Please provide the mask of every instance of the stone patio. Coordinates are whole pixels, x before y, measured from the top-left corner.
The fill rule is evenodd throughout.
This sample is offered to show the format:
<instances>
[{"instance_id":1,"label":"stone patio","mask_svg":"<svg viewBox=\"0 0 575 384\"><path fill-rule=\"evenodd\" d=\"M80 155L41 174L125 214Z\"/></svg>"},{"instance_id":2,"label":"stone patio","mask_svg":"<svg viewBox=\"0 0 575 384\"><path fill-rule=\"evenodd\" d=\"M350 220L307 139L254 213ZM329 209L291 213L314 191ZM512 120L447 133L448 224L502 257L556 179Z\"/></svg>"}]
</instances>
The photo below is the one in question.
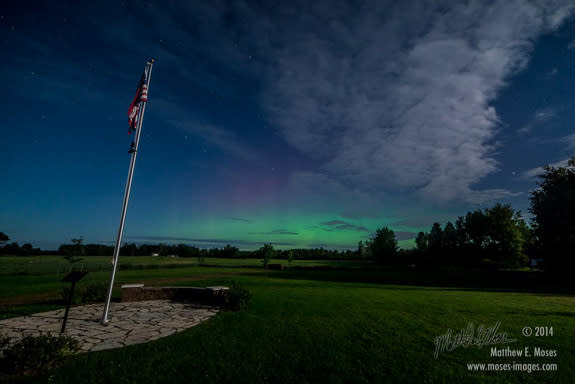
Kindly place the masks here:
<instances>
[{"instance_id":1,"label":"stone patio","mask_svg":"<svg viewBox=\"0 0 575 384\"><path fill-rule=\"evenodd\" d=\"M72 307L69 313L65 334L79 340L82 352L120 348L125 346L147 342L168 336L194 326L208 319L218 313L219 308L174 302L167 300L154 300L150 301L119 303L111 303L108 317L110 322L105 326L100 323L103 310L103 304L96 304ZM8 336L14 341L29 335L50 334L59 336L65 309L58 310L21 317L0 320L0 333Z\"/></svg>"}]
</instances>

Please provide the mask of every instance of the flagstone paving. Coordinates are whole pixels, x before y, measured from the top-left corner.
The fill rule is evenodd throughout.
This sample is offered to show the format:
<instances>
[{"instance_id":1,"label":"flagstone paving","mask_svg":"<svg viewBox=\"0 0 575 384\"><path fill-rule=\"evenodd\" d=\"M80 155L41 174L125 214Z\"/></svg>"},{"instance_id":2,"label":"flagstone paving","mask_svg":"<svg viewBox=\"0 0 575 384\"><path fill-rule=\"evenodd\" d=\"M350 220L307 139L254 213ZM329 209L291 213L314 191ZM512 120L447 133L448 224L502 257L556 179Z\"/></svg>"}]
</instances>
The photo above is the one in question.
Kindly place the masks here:
<instances>
[{"instance_id":1,"label":"flagstone paving","mask_svg":"<svg viewBox=\"0 0 575 384\"><path fill-rule=\"evenodd\" d=\"M96 304L80 306L70 308L65 334L79 341L82 352L119 348L130 345L148 342L179 332L203 322L218 313L218 309L214 307L172 302L167 300L148 301L121 303L111 303L108 317L110 322L106 326L100 323L103 310L103 304ZM59 335L61 328L65 309L58 310L21 317L0 320L0 333L7 336L14 342L29 335L51 334Z\"/></svg>"}]
</instances>

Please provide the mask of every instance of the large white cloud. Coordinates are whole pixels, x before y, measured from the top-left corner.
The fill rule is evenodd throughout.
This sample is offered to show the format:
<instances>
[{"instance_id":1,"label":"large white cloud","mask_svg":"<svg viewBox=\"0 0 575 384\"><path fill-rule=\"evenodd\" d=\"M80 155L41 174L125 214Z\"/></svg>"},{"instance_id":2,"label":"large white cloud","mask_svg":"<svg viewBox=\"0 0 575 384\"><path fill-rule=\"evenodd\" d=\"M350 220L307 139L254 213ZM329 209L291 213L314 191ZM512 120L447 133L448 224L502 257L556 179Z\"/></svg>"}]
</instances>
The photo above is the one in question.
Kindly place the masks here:
<instances>
[{"instance_id":1,"label":"large white cloud","mask_svg":"<svg viewBox=\"0 0 575 384\"><path fill-rule=\"evenodd\" d=\"M521 178L527 180L532 180L536 179L539 175L541 175L546 172L545 171L544 166L540 166L540 167L533 168L526 171L521 175ZM571 158L567 158L557 162L549 164L546 164L550 167L555 168L570 168L572 167L568 167L568 163L570 159Z\"/></svg>"},{"instance_id":2,"label":"large white cloud","mask_svg":"<svg viewBox=\"0 0 575 384\"><path fill-rule=\"evenodd\" d=\"M504 189L478 190L475 184L498 170L495 154L498 133L502 128L493 102L510 77L525 67L535 38L555 29L572 14L574 2L566 0L542 1L517 0L473 1L366 1L355 3L344 1L292 1L270 6L256 6L245 1L200 3L184 8L172 2L166 7L137 9L150 20L145 33L147 40L157 39L155 53L184 80L204 83L239 98L243 90L234 89L233 85L208 73L199 80L196 71L216 62L238 78L245 76L257 79L256 83L261 89L261 106L264 114L290 145L317 160L322 166L292 175L291 185L301 185L302 179L324 180L343 201L348 201L344 186L353 185L352 199L358 193L383 195L382 191L416 192L433 201L459 201L477 203L515 195ZM233 147L234 136L221 130L210 136L214 143ZM132 29L121 37L128 43L141 36L142 31ZM120 37L112 28L106 35L114 42ZM196 126L194 132L205 135L210 130ZM242 147L241 152L245 155L250 149Z\"/></svg>"},{"instance_id":3,"label":"large white cloud","mask_svg":"<svg viewBox=\"0 0 575 384\"><path fill-rule=\"evenodd\" d=\"M263 100L271 121L280 127L287 141L296 148L323 161L323 171L336 178L370 190L413 188L428 198L477 202L513 194L502 189L473 191L473 184L497 170L494 152L499 125L497 113L492 103L508 78L527 64L532 43L536 37L557 27L572 12L570 2L496 1L472 1L457 5L453 2L417 2L403 1L387 3L366 1L361 9L355 9L341 3L330 3L324 8L316 3L293 11L288 25L286 20L282 48L274 51L275 61Z\"/></svg>"}]
</instances>

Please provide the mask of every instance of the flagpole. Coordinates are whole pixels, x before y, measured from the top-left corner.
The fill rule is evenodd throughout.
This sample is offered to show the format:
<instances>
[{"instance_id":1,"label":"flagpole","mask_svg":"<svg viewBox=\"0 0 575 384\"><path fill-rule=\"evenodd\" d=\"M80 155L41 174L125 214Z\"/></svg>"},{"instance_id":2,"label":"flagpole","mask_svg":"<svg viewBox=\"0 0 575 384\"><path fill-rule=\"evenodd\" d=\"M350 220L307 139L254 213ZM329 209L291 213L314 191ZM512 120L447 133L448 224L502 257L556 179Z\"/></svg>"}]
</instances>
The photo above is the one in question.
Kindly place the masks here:
<instances>
[{"instance_id":1,"label":"flagpole","mask_svg":"<svg viewBox=\"0 0 575 384\"><path fill-rule=\"evenodd\" d=\"M144 114L147 101L141 101L142 104L138 114L135 143L131 151L132 156L131 157L128 179L126 184L121 217L119 228L115 245L113 259L113 265L103 314L101 322L103 325L107 325L109 321L108 316L114 281L118 263L119 254L123 233L127 209L130 194L138 148L141 133ZM147 64L146 70L147 88L149 90L152 68L154 61L152 58Z\"/></svg>"}]
</instances>

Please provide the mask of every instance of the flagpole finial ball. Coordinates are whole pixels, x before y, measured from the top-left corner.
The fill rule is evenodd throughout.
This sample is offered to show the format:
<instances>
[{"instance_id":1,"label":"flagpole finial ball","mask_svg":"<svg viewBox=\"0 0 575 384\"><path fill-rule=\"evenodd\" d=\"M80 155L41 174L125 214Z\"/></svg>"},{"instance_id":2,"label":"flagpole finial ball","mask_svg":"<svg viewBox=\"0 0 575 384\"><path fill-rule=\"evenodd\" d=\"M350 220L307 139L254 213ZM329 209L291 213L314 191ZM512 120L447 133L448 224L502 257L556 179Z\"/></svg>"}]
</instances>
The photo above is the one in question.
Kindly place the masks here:
<instances>
[{"instance_id":1,"label":"flagpole finial ball","mask_svg":"<svg viewBox=\"0 0 575 384\"><path fill-rule=\"evenodd\" d=\"M150 59L150 63L154 63L154 59Z\"/></svg>"}]
</instances>

